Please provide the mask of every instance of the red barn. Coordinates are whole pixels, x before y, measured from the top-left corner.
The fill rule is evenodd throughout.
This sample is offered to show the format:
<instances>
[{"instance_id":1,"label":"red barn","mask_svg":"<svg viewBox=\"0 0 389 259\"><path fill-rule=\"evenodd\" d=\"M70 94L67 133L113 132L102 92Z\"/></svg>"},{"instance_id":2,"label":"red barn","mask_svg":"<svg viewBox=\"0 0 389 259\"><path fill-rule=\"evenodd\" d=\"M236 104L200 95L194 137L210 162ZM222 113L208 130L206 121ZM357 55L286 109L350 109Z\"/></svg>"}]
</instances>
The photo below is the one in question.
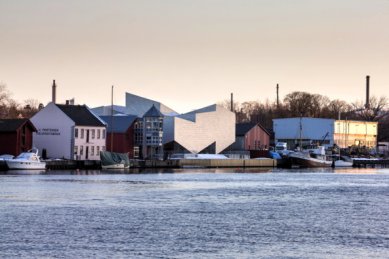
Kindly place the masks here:
<instances>
[{"instance_id":1,"label":"red barn","mask_svg":"<svg viewBox=\"0 0 389 259\"><path fill-rule=\"evenodd\" d=\"M243 151L244 150L248 151L253 150L263 150L269 148L270 139L270 135L260 124L252 123L237 123L236 126L236 140L232 147L233 150L239 150Z\"/></svg>"},{"instance_id":2,"label":"red barn","mask_svg":"<svg viewBox=\"0 0 389 259\"><path fill-rule=\"evenodd\" d=\"M119 115L115 116L100 116L101 119L107 123L106 151L121 153L128 153L129 158L134 158L134 124L137 118L136 116L128 115Z\"/></svg>"},{"instance_id":3,"label":"red barn","mask_svg":"<svg viewBox=\"0 0 389 259\"><path fill-rule=\"evenodd\" d=\"M27 119L0 119L0 154L10 154L16 156L23 152L27 151L32 148L32 133L37 131L33 124Z\"/></svg>"}]
</instances>

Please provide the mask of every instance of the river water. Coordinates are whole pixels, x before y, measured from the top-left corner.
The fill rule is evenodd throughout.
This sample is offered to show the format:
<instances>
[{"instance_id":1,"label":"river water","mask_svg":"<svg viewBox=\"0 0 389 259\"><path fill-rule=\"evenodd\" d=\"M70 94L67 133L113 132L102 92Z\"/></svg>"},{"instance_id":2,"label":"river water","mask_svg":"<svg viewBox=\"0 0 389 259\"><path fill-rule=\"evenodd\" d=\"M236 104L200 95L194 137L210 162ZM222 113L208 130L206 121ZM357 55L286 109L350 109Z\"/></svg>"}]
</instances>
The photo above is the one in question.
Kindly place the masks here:
<instances>
[{"instance_id":1,"label":"river water","mask_svg":"<svg viewBox=\"0 0 389 259\"><path fill-rule=\"evenodd\" d=\"M104 171L58 171L37 175L15 173L0 175L0 258L207 258L389 258L389 169L305 170L283 170L187 169L172 171L151 171L124 173Z\"/></svg>"}]
</instances>

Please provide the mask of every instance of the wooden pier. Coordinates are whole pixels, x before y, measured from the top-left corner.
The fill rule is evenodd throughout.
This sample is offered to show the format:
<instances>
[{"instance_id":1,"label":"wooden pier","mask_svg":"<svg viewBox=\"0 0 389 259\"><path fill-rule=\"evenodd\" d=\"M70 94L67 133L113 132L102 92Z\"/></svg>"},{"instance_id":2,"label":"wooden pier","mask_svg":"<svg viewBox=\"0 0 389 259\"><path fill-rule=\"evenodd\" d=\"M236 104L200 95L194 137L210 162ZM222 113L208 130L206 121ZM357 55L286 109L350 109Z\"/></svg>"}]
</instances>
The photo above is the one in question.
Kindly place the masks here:
<instances>
[{"instance_id":1,"label":"wooden pier","mask_svg":"<svg viewBox=\"0 0 389 259\"><path fill-rule=\"evenodd\" d=\"M388 168L389 166L389 159L354 159L353 162L353 167L361 168L374 167L372 168L377 167Z\"/></svg>"}]
</instances>

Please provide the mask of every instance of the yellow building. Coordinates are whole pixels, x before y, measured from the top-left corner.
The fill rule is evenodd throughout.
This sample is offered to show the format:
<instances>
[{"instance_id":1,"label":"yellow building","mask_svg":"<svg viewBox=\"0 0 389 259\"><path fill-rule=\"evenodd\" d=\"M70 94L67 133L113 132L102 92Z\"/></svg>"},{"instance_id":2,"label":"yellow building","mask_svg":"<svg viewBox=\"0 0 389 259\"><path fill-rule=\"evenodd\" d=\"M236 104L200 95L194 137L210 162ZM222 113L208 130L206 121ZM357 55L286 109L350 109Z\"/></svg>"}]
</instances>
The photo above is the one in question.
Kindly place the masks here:
<instances>
[{"instance_id":1,"label":"yellow building","mask_svg":"<svg viewBox=\"0 0 389 259\"><path fill-rule=\"evenodd\" d=\"M340 147L344 148L355 145L356 146L365 146L369 148L375 148L377 144L377 138L378 122L357 121L343 120L336 120L334 126L334 143Z\"/></svg>"}]
</instances>

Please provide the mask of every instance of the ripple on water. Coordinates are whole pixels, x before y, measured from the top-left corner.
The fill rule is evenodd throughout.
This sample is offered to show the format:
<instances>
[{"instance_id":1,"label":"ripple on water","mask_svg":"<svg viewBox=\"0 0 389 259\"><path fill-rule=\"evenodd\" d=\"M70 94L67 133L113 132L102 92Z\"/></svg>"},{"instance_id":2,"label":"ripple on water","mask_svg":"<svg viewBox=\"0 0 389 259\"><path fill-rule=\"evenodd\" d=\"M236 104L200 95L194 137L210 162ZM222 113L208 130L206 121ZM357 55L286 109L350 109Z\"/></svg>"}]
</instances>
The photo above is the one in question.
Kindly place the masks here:
<instances>
[{"instance_id":1,"label":"ripple on water","mask_svg":"<svg viewBox=\"0 0 389 259\"><path fill-rule=\"evenodd\" d=\"M389 174L336 174L323 172L315 173L294 173L282 172L261 174L249 173L196 173L174 174L98 175L46 175L7 177L0 176L0 257L106 257L165 258L201 258L205 257L234 258L385 258L389 252L389 198Z\"/></svg>"}]
</instances>

